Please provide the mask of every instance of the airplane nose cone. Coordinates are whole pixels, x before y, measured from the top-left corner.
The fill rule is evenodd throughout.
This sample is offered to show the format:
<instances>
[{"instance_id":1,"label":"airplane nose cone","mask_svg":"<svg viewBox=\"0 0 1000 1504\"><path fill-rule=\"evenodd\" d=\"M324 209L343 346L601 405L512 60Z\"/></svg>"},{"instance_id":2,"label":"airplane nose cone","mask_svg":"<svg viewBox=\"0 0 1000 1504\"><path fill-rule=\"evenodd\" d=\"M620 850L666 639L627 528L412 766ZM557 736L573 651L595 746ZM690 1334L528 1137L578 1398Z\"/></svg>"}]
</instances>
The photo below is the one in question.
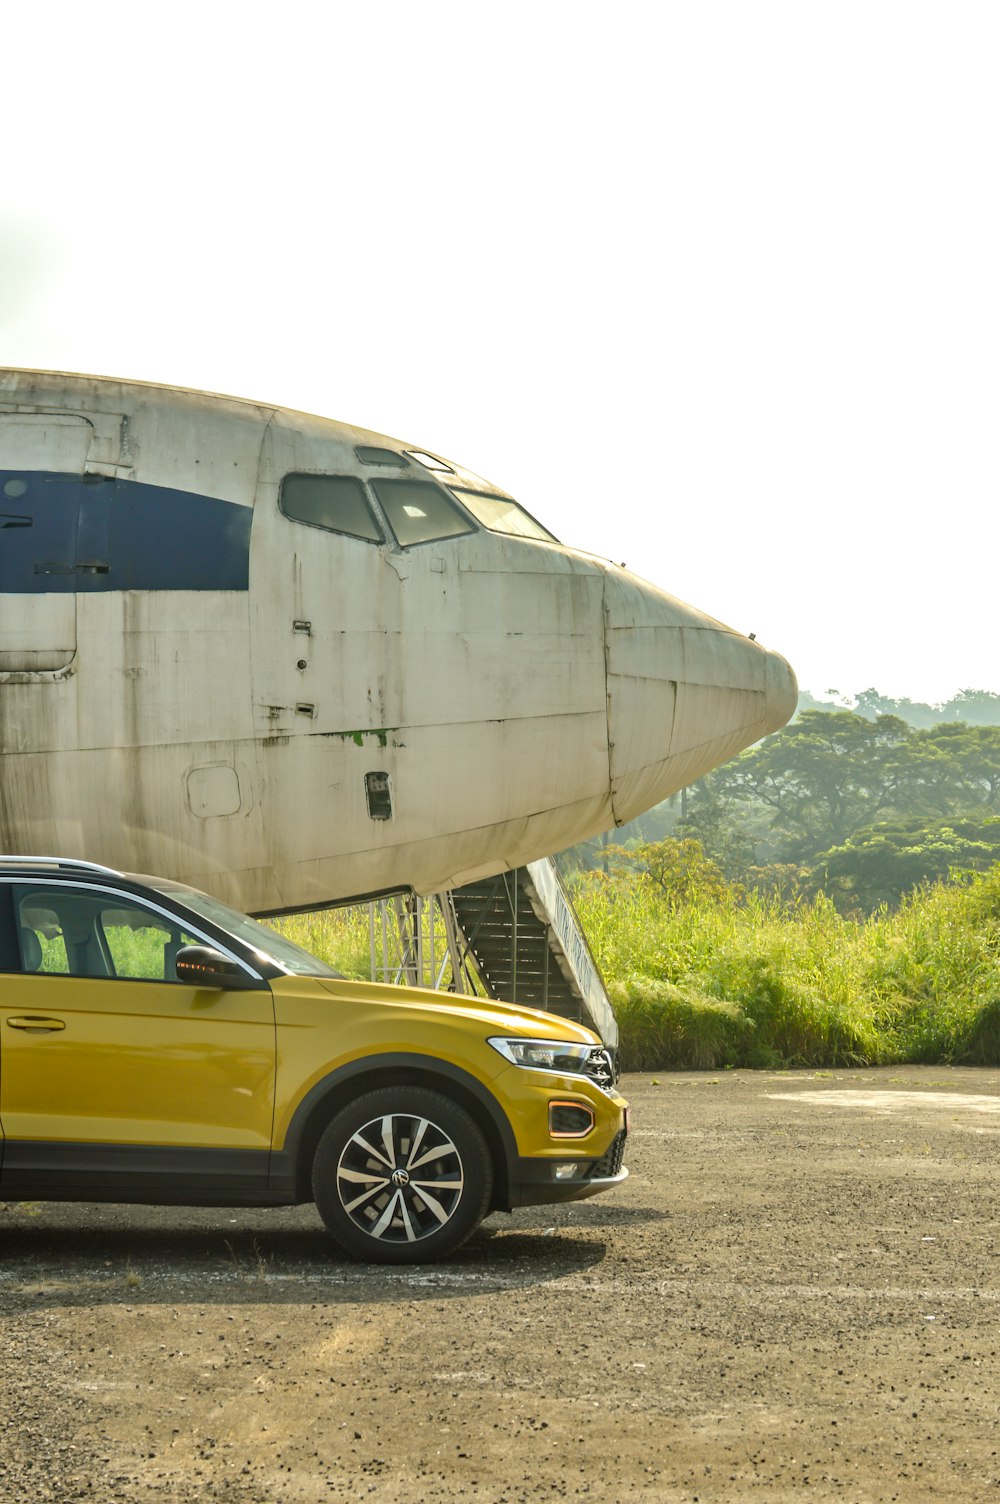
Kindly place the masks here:
<instances>
[{"instance_id":1,"label":"airplane nose cone","mask_svg":"<svg viewBox=\"0 0 1000 1504\"><path fill-rule=\"evenodd\" d=\"M798 691L794 673L782 656L629 574L609 568L605 593L605 613L611 802L617 824L628 821L787 722L796 709Z\"/></svg>"}]
</instances>

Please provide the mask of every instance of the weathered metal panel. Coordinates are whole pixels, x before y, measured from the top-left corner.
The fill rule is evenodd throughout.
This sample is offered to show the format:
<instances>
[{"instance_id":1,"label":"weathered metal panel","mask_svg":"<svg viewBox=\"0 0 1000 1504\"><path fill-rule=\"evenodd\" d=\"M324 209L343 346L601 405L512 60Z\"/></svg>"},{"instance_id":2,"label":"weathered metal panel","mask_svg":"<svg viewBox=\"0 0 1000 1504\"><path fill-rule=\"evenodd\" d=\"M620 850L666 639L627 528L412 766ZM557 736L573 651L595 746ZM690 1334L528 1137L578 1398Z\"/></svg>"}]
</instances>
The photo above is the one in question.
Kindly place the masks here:
<instances>
[{"instance_id":1,"label":"weathered metal panel","mask_svg":"<svg viewBox=\"0 0 1000 1504\"><path fill-rule=\"evenodd\" d=\"M192 880L256 911L319 903L407 884L427 893L533 859L631 817L786 719L794 705L794 680L783 660L617 567L559 545L482 530L406 548L348 537L289 518L278 507L282 478L293 471L372 479L360 446L410 447L364 430L236 399L88 377L0 371L0 453L35 476L55 476L50 498L77 476L80 517L70 575L47 575L28 545L26 589L0 596L0 651L21 653L0 676L0 849L60 852ZM365 779L384 775L390 818L372 818ZM455 466L453 483L485 485Z\"/></svg>"}]
</instances>

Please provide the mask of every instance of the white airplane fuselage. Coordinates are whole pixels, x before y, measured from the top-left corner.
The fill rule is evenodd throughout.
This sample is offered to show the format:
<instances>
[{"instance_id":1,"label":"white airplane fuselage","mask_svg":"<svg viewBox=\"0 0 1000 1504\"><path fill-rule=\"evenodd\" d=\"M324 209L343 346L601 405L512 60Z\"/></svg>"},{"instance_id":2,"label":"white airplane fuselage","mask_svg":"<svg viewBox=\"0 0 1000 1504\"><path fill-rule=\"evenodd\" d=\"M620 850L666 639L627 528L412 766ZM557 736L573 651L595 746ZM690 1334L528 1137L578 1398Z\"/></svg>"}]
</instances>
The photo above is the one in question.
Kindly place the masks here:
<instances>
[{"instance_id":1,"label":"white airplane fuselage","mask_svg":"<svg viewBox=\"0 0 1000 1504\"><path fill-rule=\"evenodd\" d=\"M314 906L407 885L429 894L552 852L632 818L786 721L795 708L795 680L784 659L614 565L558 544L480 477L394 440L318 417L230 398L93 377L0 370L0 851L61 854L176 877L259 913Z\"/></svg>"}]
</instances>

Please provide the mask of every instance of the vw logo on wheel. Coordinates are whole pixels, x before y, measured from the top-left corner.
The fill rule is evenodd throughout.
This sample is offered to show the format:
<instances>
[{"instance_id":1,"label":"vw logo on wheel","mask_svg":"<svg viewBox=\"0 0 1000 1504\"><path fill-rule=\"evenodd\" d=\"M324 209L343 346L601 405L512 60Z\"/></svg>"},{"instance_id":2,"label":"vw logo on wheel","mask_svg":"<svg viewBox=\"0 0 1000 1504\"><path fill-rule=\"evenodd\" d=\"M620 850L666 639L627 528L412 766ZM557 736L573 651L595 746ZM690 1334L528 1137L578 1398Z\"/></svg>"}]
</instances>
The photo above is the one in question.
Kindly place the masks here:
<instances>
[{"instance_id":1,"label":"vw logo on wheel","mask_svg":"<svg viewBox=\"0 0 1000 1504\"><path fill-rule=\"evenodd\" d=\"M394 1170L390 1178L393 1186L398 1187L404 1187L410 1184L410 1177L408 1173L405 1169L399 1168Z\"/></svg>"}]
</instances>

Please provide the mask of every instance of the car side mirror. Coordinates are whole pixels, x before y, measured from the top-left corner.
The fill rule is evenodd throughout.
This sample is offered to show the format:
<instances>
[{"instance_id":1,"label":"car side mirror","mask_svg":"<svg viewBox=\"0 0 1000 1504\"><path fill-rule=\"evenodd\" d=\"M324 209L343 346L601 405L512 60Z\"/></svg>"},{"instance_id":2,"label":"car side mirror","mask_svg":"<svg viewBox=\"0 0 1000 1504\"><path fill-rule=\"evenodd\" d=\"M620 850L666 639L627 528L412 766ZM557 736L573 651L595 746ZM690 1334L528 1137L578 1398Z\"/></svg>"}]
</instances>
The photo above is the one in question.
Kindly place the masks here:
<instances>
[{"instance_id":1,"label":"car side mirror","mask_svg":"<svg viewBox=\"0 0 1000 1504\"><path fill-rule=\"evenodd\" d=\"M227 958L214 948L206 945L186 945L177 952L174 964L176 977L179 981L208 989L239 990L261 987L261 981Z\"/></svg>"}]
</instances>

